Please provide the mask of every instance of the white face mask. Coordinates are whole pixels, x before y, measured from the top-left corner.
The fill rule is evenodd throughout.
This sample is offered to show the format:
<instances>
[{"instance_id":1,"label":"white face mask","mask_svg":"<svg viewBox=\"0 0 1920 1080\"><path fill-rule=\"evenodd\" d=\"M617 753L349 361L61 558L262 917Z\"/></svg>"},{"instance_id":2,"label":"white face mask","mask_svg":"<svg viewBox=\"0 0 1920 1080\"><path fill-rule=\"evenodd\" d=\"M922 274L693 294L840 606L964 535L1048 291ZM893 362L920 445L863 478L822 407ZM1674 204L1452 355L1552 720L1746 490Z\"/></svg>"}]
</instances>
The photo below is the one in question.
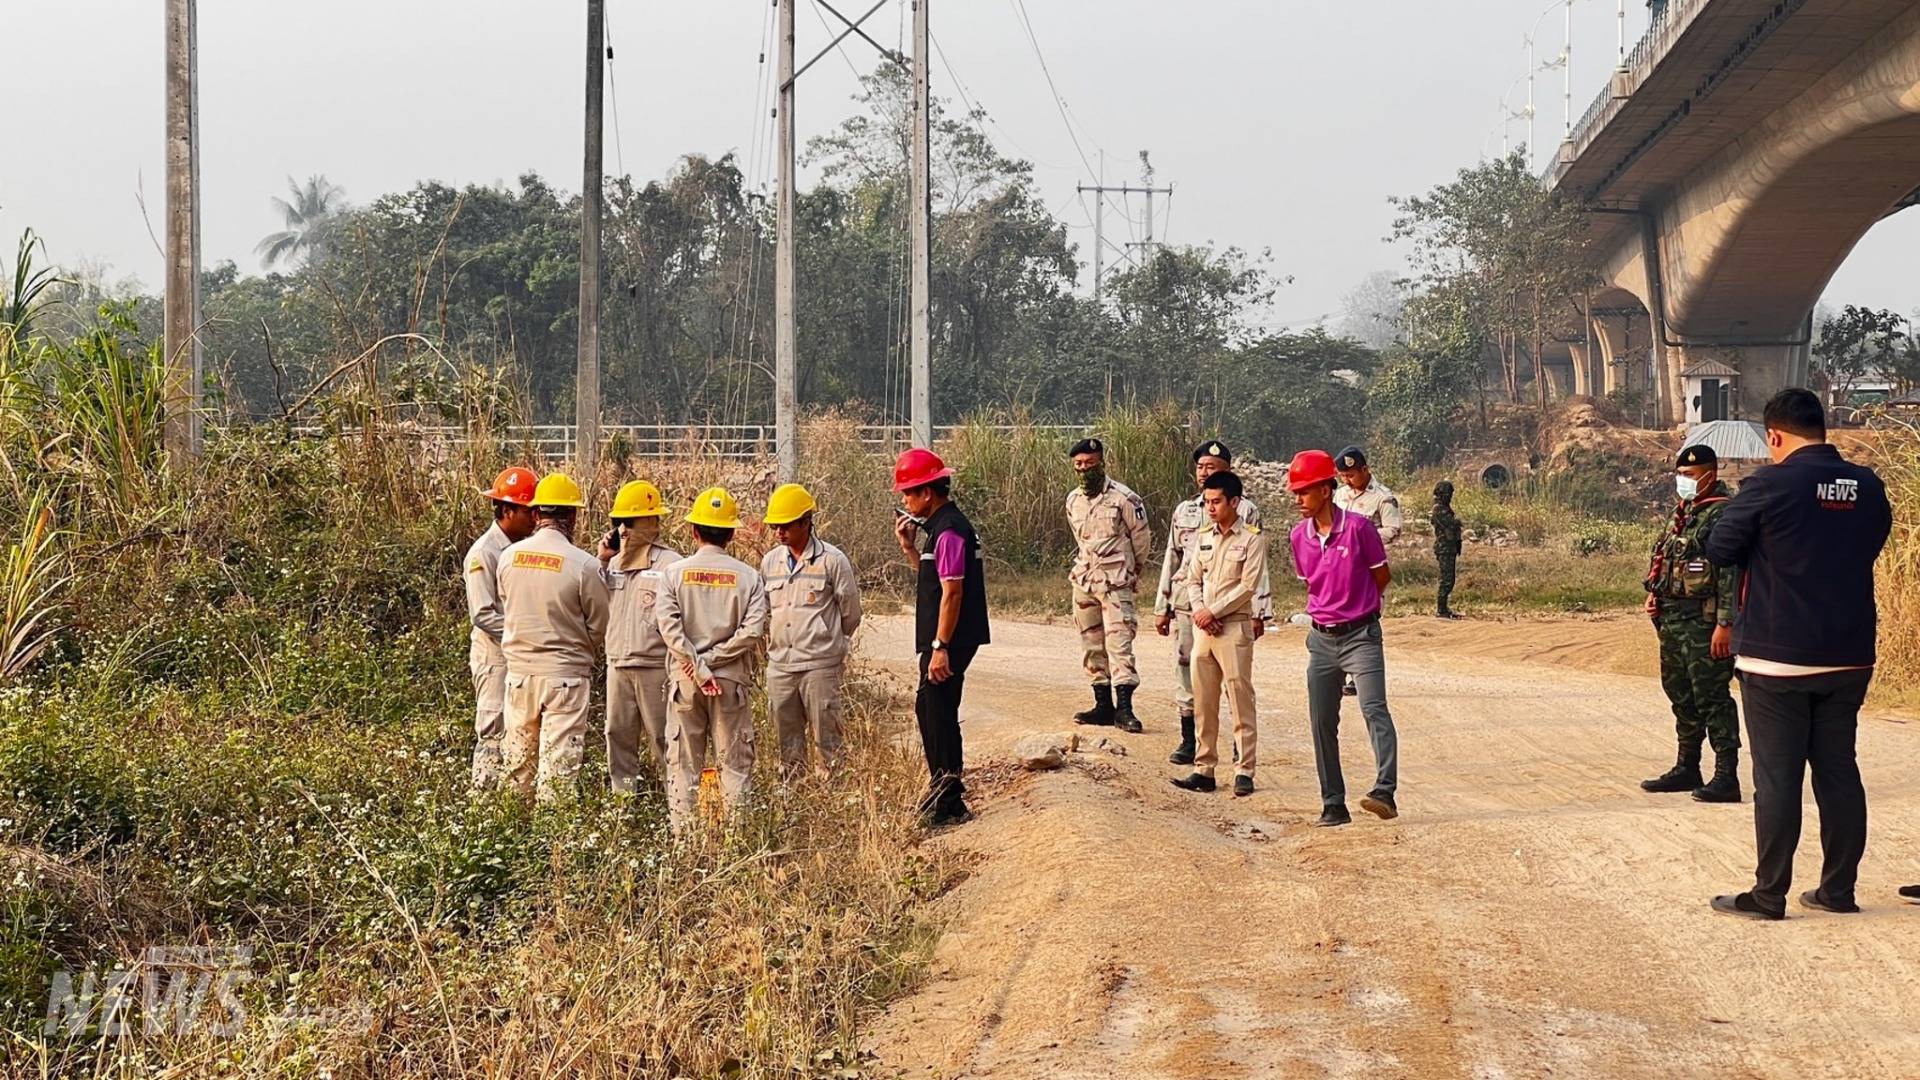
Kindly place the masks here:
<instances>
[{"instance_id":1,"label":"white face mask","mask_svg":"<svg viewBox=\"0 0 1920 1080\"><path fill-rule=\"evenodd\" d=\"M1682 500L1692 500L1699 494L1698 482L1694 477L1686 475L1676 475L1676 489L1679 496Z\"/></svg>"}]
</instances>

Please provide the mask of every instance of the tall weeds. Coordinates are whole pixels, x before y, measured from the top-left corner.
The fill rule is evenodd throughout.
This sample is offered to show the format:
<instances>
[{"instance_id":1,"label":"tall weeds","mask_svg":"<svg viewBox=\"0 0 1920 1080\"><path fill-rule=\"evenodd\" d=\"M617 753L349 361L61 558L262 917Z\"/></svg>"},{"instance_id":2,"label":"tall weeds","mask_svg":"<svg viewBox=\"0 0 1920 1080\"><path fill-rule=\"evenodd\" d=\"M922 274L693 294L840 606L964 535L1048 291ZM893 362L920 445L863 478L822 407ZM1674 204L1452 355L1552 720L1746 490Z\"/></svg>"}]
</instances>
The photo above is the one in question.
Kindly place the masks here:
<instances>
[{"instance_id":1,"label":"tall weeds","mask_svg":"<svg viewBox=\"0 0 1920 1080\"><path fill-rule=\"evenodd\" d=\"M1886 482L1894 513L1894 529L1877 573L1879 620L1879 648L1878 685L1909 698L1920 685L1920 427L1896 423L1881 432L1877 451L1870 461Z\"/></svg>"}]
</instances>

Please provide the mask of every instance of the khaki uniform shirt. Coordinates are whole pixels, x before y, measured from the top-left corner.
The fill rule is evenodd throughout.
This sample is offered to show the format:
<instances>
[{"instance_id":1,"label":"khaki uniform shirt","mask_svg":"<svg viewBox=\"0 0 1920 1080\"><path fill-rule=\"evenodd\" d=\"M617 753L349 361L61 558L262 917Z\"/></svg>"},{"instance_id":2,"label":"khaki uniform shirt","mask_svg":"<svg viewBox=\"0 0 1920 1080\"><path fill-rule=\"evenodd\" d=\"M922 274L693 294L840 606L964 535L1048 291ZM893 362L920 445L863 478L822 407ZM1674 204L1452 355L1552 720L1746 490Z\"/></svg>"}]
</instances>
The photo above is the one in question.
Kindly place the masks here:
<instances>
[{"instance_id":1,"label":"khaki uniform shirt","mask_svg":"<svg viewBox=\"0 0 1920 1080\"><path fill-rule=\"evenodd\" d=\"M656 602L659 631L669 651L671 663L690 659L696 667L696 683L719 677L744 686L752 682L757 648L766 634L768 619L767 597L759 573L718 547L704 544L692 555L667 568Z\"/></svg>"},{"instance_id":2,"label":"khaki uniform shirt","mask_svg":"<svg viewBox=\"0 0 1920 1080\"><path fill-rule=\"evenodd\" d=\"M1192 554L1190 550L1202 533L1211 527L1202 497L1196 496L1177 505L1172 515L1168 545L1164 555L1154 607L1155 615L1169 612L1188 613L1191 608L1184 570ZM1273 619L1269 578L1263 573L1254 602L1253 617L1269 624ZM1261 523L1260 510L1251 499L1242 497L1238 510L1239 521L1258 527Z\"/></svg>"},{"instance_id":3,"label":"khaki uniform shirt","mask_svg":"<svg viewBox=\"0 0 1920 1080\"><path fill-rule=\"evenodd\" d=\"M644 552L622 549L607 565L605 573L611 599L611 609L606 641L608 666L658 668L666 665L667 648L659 633L656 611L656 596L666 568L683 558L678 552L656 542L645 547Z\"/></svg>"},{"instance_id":4,"label":"khaki uniform shirt","mask_svg":"<svg viewBox=\"0 0 1920 1080\"><path fill-rule=\"evenodd\" d=\"M1076 487L1067 498L1066 511L1076 539L1077 553L1069 578L1072 584L1092 594L1112 589L1136 589L1142 568L1151 559L1152 539L1145 505L1141 497L1120 483L1109 479L1103 492L1090 496Z\"/></svg>"},{"instance_id":5,"label":"khaki uniform shirt","mask_svg":"<svg viewBox=\"0 0 1920 1080\"><path fill-rule=\"evenodd\" d=\"M1218 619L1250 616L1254 600L1267 576L1268 537L1256 526L1238 520L1225 534L1212 521L1198 536L1185 571L1187 586L1195 607L1203 606Z\"/></svg>"},{"instance_id":6,"label":"khaki uniform shirt","mask_svg":"<svg viewBox=\"0 0 1920 1080\"><path fill-rule=\"evenodd\" d=\"M500 644L504 631L505 616L499 593L497 575L501 553L512 544L496 522L469 548L463 562L463 577L470 622L470 660L499 663L504 660Z\"/></svg>"},{"instance_id":7,"label":"khaki uniform shirt","mask_svg":"<svg viewBox=\"0 0 1920 1080\"><path fill-rule=\"evenodd\" d=\"M770 668L784 671L805 671L841 665L849 651L850 641L862 618L860 592L852 562L840 549L813 536L796 568L790 549L781 544L764 555L760 570L765 585L770 613L768 644Z\"/></svg>"},{"instance_id":8,"label":"khaki uniform shirt","mask_svg":"<svg viewBox=\"0 0 1920 1080\"><path fill-rule=\"evenodd\" d=\"M1375 478L1365 490L1357 492L1345 483L1337 483L1335 491L1335 505L1340 509L1367 517L1375 526L1383 543L1391 545L1404 529L1404 516L1396 495Z\"/></svg>"},{"instance_id":9,"label":"khaki uniform shirt","mask_svg":"<svg viewBox=\"0 0 1920 1080\"><path fill-rule=\"evenodd\" d=\"M506 610L502 645L510 674L568 677L590 677L595 655L606 635L609 617L609 594L598 559L575 546L559 529L543 526L530 537L508 547L500 556L499 593Z\"/></svg>"}]
</instances>

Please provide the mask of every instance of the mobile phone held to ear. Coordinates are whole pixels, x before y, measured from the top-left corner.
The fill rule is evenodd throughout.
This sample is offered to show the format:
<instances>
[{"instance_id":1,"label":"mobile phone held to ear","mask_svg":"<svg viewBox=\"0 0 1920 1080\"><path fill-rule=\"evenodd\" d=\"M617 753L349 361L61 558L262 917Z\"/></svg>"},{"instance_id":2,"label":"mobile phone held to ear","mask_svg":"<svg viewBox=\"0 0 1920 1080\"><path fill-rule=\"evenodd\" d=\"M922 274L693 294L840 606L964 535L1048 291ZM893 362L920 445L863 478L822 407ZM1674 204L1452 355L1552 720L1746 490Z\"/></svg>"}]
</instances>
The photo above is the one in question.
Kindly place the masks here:
<instances>
[{"instance_id":1,"label":"mobile phone held to ear","mask_svg":"<svg viewBox=\"0 0 1920 1080\"><path fill-rule=\"evenodd\" d=\"M616 526L610 530L605 541L606 545L614 552L619 552L621 545L620 529Z\"/></svg>"}]
</instances>

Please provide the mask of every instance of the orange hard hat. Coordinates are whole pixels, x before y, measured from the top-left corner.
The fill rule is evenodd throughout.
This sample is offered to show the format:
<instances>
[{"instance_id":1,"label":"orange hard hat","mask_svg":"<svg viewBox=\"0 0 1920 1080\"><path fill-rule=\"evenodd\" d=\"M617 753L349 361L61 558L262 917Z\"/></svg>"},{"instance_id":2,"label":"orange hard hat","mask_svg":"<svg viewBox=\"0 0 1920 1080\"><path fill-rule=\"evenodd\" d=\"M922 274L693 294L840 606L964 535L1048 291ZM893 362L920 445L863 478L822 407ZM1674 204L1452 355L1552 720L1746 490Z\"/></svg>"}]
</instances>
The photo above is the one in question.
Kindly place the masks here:
<instances>
[{"instance_id":1,"label":"orange hard hat","mask_svg":"<svg viewBox=\"0 0 1920 1080\"><path fill-rule=\"evenodd\" d=\"M937 480L953 476L953 470L945 465L941 458L930 450L922 448L914 448L905 451L899 457L894 468L894 491L899 492L927 485Z\"/></svg>"},{"instance_id":2,"label":"orange hard hat","mask_svg":"<svg viewBox=\"0 0 1920 1080\"><path fill-rule=\"evenodd\" d=\"M537 478L532 469L520 466L513 466L501 471L494 480L491 489L483 489L479 492L490 500L528 507L533 504Z\"/></svg>"},{"instance_id":3,"label":"orange hard hat","mask_svg":"<svg viewBox=\"0 0 1920 1080\"><path fill-rule=\"evenodd\" d=\"M1294 456L1288 467L1288 486L1292 492L1301 492L1320 484L1335 481L1337 474L1334 458L1323 450L1303 450Z\"/></svg>"}]
</instances>

